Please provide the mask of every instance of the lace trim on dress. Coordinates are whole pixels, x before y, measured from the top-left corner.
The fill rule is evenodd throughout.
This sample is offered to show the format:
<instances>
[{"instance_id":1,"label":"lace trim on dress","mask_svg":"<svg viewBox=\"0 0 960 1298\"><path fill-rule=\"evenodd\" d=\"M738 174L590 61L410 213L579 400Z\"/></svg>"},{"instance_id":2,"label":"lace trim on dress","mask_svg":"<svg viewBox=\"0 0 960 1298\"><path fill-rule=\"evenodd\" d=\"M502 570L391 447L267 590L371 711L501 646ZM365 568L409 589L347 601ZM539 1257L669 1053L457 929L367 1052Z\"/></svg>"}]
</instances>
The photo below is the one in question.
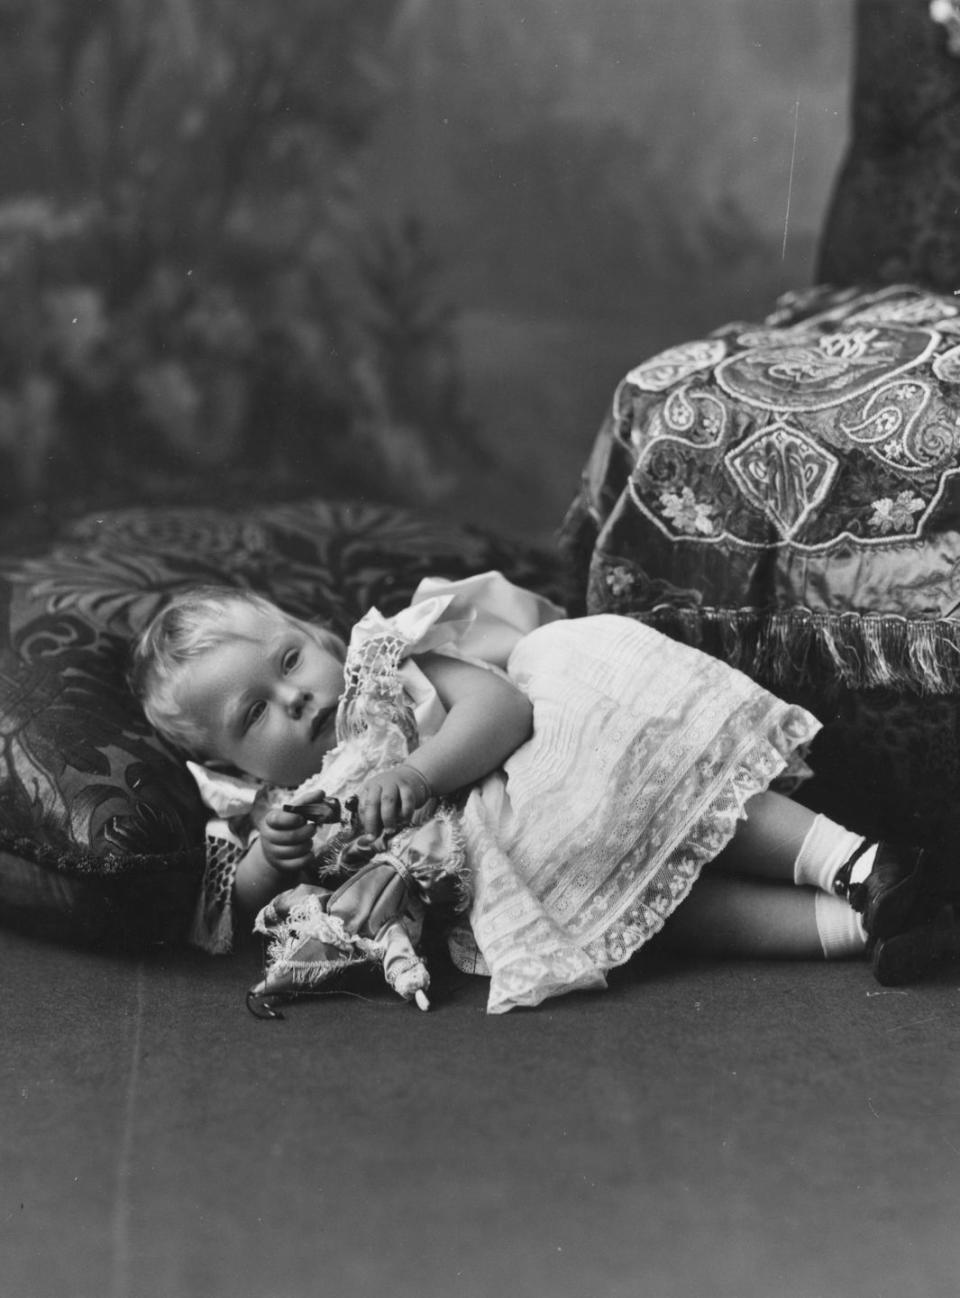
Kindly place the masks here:
<instances>
[{"instance_id":1,"label":"lace trim on dress","mask_svg":"<svg viewBox=\"0 0 960 1298\"><path fill-rule=\"evenodd\" d=\"M205 839L206 860L200 895L195 912L190 938L192 944L211 954L223 954L231 950L234 936L233 909L233 890L238 866L249 845L241 842L231 834L225 821L213 821L208 824Z\"/></svg>"},{"instance_id":2,"label":"lace trim on dress","mask_svg":"<svg viewBox=\"0 0 960 1298\"><path fill-rule=\"evenodd\" d=\"M587 944L585 950L602 966L608 968L622 964L662 929L667 919L690 892L703 867L716 858L733 837L739 821L745 819L745 807L750 798L769 787L773 781L792 765L775 745L785 745L795 741L787 738L782 727L777 725L775 737L758 737L755 744L742 756L729 781L709 802L690 830L689 836L664 861L650 887L620 918L615 927L595 941ZM642 849L638 846L633 854L639 856Z\"/></svg>"},{"instance_id":3,"label":"lace trim on dress","mask_svg":"<svg viewBox=\"0 0 960 1298\"><path fill-rule=\"evenodd\" d=\"M410 651L411 645L404 637L385 631L349 650L344 668L345 688L337 710L336 729L338 743L369 731L377 732L385 728L398 727L408 750L419 741L412 709L406 699L398 673L401 660Z\"/></svg>"},{"instance_id":4,"label":"lace trim on dress","mask_svg":"<svg viewBox=\"0 0 960 1298\"><path fill-rule=\"evenodd\" d=\"M659 863L648 884L598 936L581 944L532 899L516 889L514 880L500 898L495 867L478 878L478 897L487 911L508 904L513 918L508 931L487 955L493 974L488 1007L490 1013L502 1013L514 1007L533 1007L548 998L573 991L604 988L607 970L622 965L663 928L668 918L689 894L703 869L730 841L751 797L769 787L778 776L803 766L802 753L819 726L811 717L807 725L799 710L791 710L783 721L775 721L740 752L727 780L698 814L682 842ZM468 806L468 834L472 845L483 853L488 863L496 860L497 846L488 829ZM650 847L640 841L621 859L625 875L644 862Z\"/></svg>"}]
</instances>

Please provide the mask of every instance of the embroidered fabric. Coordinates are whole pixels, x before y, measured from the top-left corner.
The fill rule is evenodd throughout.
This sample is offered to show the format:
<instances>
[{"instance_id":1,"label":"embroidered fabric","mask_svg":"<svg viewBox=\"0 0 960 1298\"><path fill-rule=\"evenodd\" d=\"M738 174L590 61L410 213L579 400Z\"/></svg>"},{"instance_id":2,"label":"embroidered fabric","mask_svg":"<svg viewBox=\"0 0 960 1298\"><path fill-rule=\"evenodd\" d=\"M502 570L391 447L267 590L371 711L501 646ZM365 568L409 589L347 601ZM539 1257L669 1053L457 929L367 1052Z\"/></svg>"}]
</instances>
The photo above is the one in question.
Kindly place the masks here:
<instances>
[{"instance_id":1,"label":"embroidered fabric","mask_svg":"<svg viewBox=\"0 0 960 1298\"><path fill-rule=\"evenodd\" d=\"M896 688L924 694L955 694L960 686L960 634L955 573L958 524L957 382L960 377L960 307L955 296L900 283L866 291L815 289L782 297L778 310L757 326L728 322L707 339L669 349L633 368L618 386L565 527L565 544L578 554L589 611L629 614L715 654L777 689L838 684L849 689Z\"/></svg>"}]
</instances>

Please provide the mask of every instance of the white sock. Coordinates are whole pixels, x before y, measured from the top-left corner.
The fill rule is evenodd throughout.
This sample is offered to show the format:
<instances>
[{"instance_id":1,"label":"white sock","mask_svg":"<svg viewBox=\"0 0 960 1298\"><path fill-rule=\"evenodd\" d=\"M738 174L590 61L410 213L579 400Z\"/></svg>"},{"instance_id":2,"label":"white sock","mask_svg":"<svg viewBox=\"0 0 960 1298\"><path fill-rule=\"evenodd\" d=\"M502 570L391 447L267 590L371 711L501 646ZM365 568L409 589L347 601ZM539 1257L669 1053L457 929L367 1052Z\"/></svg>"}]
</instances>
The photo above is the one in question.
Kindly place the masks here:
<instances>
[{"instance_id":1,"label":"white sock","mask_svg":"<svg viewBox=\"0 0 960 1298\"><path fill-rule=\"evenodd\" d=\"M794 882L799 886L812 886L826 893L832 893L834 880L841 869L857 849L865 843L865 839L824 816L817 815L801 846L794 864ZM876 851L876 844L870 844L852 867L851 883L862 881L871 872Z\"/></svg>"},{"instance_id":2,"label":"white sock","mask_svg":"<svg viewBox=\"0 0 960 1298\"><path fill-rule=\"evenodd\" d=\"M825 959L834 960L855 957L863 954L867 940L859 915L841 899L818 891L815 895L815 920L818 934Z\"/></svg>"}]
</instances>

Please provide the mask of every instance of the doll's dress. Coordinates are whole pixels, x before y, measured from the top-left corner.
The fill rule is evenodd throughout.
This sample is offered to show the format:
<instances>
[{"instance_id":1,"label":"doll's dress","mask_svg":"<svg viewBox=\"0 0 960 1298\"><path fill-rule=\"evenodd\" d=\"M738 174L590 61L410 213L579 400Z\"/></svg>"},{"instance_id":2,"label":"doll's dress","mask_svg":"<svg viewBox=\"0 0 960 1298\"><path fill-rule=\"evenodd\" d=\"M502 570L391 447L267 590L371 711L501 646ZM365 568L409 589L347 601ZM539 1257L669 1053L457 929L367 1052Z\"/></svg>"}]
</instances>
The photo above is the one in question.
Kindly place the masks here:
<instances>
[{"instance_id":1,"label":"doll's dress","mask_svg":"<svg viewBox=\"0 0 960 1298\"><path fill-rule=\"evenodd\" d=\"M345 878L338 887L303 883L276 896L257 916L255 928L267 938L264 977L250 992L258 997L280 994L297 994L324 986L330 978L357 964L378 964L388 985L407 1000L430 989L429 971L418 951L424 909L420 897L396 859L384 855L367 862Z\"/></svg>"},{"instance_id":2,"label":"doll's dress","mask_svg":"<svg viewBox=\"0 0 960 1298\"><path fill-rule=\"evenodd\" d=\"M555 994L604 987L607 970L622 964L656 934L689 893L703 867L729 843L750 797L786 777L797 780L808 774L802 754L820 727L814 716L773 696L741 673L636 621L611 614L568 619L554 606L490 572L454 583L431 579L420 584L409 607L390 619L373 610L353 629L350 653L385 637L402 646L394 658L399 693L414 715L421 740L436 731L444 716L441 703L414 659L427 651L450 655L506 675L533 703L533 734L497 770L469 789L458 803L458 821L472 888L468 933L454 934L450 952L461 968L490 975L489 1012L534 1005Z\"/></svg>"}]
</instances>

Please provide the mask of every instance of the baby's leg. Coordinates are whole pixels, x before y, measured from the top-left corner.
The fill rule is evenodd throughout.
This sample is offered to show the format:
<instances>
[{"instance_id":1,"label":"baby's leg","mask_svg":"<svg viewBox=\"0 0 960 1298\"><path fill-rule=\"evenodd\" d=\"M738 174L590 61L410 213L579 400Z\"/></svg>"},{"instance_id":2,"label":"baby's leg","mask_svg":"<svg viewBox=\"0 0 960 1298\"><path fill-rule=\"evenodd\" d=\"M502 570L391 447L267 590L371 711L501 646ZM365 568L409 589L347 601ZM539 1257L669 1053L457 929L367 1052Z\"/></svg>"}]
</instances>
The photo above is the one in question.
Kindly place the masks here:
<instances>
[{"instance_id":1,"label":"baby's leg","mask_svg":"<svg viewBox=\"0 0 960 1298\"><path fill-rule=\"evenodd\" d=\"M873 842L779 794L767 791L751 799L746 805L746 820L741 822L731 842L709 868L714 879L726 873L794 885L800 890L816 889L821 899L814 912L823 942L830 943L835 926L833 908L826 908L824 900L842 898L859 918L863 932L878 940L911 930L930 921L942 905L931 878L932 853Z\"/></svg>"},{"instance_id":2,"label":"baby's leg","mask_svg":"<svg viewBox=\"0 0 960 1298\"><path fill-rule=\"evenodd\" d=\"M868 937L874 944L874 974L882 984L915 980L940 960L960 958L960 928L950 923L942 934L935 923L945 902L936 882L937 857L931 851L872 842L779 794L768 791L751 799L733 840L711 865L667 927L666 942L698 953L746 957L841 958L864 953Z\"/></svg>"},{"instance_id":3,"label":"baby's leg","mask_svg":"<svg viewBox=\"0 0 960 1298\"><path fill-rule=\"evenodd\" d=\"M703 875L685 901L669 919L659 943L669 949L686 954L751 959L837 959L863 956L867 944L857 916L844 902L809 888L795 888L767 881L721 875Z\"/></svg>"},{"instance_id":4,"label":"baby's leg","mask_svg":"<svg viewBox=\"0 0 960 1298\"><path fill-rule=\"evenodd\" d=\"M772 791L766 791L751 798L746 806L746 820L741 821L731 842L711 866L711 870L719 869L760 878L793 883L798 882L795 872L798 859L817 818L816 813L787 797ZM864 840L836 825L838 844L838 865L842 863ZM817 886L812 879L803 881Z\"/></svg>"}]
</instances>

